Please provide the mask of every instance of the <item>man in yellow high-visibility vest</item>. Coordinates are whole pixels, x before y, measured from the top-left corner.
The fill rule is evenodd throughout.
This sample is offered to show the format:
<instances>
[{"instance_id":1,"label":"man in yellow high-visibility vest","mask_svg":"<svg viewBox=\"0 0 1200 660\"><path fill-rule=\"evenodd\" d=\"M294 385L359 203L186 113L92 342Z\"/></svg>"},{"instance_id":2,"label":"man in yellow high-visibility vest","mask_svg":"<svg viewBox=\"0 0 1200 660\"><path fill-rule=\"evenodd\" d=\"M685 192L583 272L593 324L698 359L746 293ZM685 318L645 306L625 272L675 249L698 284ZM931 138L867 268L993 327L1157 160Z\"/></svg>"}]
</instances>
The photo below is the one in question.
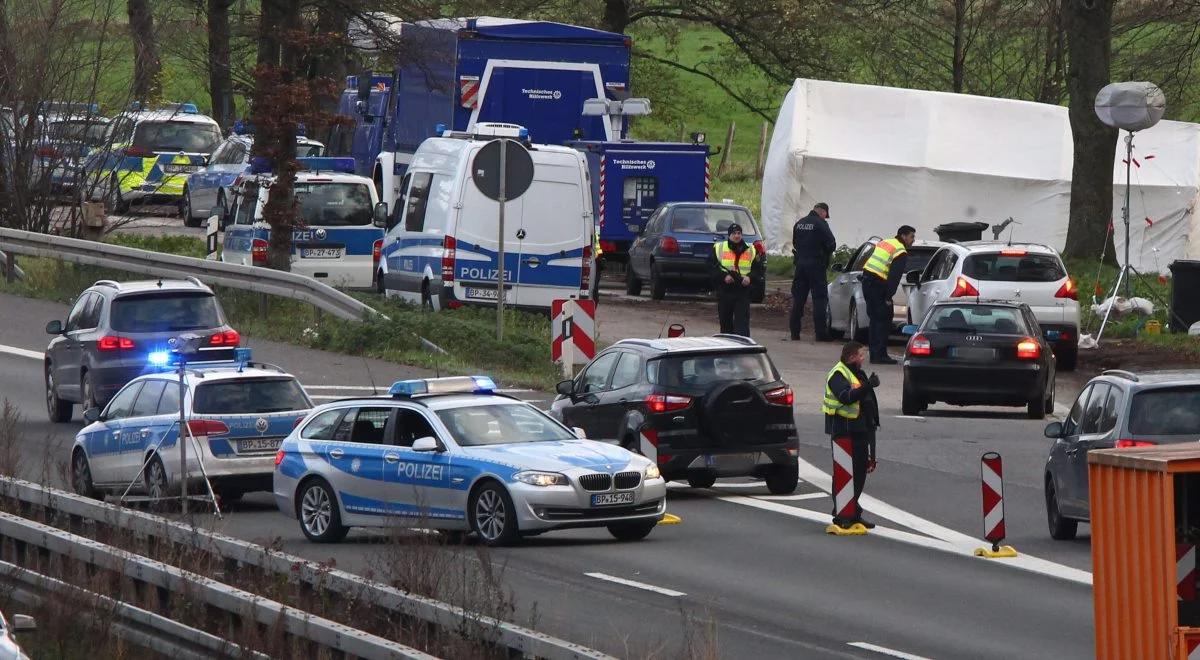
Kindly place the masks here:
<instances>
[{"instance_id":1,"label":"man in yellow high-visibility vest","mask_svg":"<svg viewBox=\"0 0 1200 660\"><path fill-rule=\"evenodd\" d=\"M907 264L907 249L914 244L916 229L904 224L898 230L895 238L880 240L864 265L861 277L863 295L869 320L869 333L870 363L875 364L897 364L896 360L887 354L887 344L892 328L893 308L892 299L899 285Z\"/></svg>"},{"instance_id":2,"label":"man in yellow high-visibility vest","mask_svg":"<svg viewBox=\"0 0 1200 660\"><path fill-rule=\"evenodd\" d=\"M827 373L822 410L825 416L825 430L833 442L839 438L851 438L854 511L844 518L834 505L833 523L847 529L855 523L860 523L869 529L876 526L862 518L862 508L857 504L865 485L866 475L875 469L875 432L879 425L879 413L875 389L881 384L878 376L873 373L869 376L862 370L866 349L861 343L850 341L843 348L840 361Z\"/></svg>"},{"instance_id":3,"label":"man in yellow high-visibility vest","mask_svg":"<svg viewBox=\"0 0 1200 660\"><path fill-rule=\"evenodd\" d=\"M751 287L761 275L755 265L757 252L754 246L744 241L742 227L735 222L729 227L727 240L714 243L714 249L709 260L714 290L716 294L720 332L750 337L749 320Z\"/></svg>"}]
</instances>

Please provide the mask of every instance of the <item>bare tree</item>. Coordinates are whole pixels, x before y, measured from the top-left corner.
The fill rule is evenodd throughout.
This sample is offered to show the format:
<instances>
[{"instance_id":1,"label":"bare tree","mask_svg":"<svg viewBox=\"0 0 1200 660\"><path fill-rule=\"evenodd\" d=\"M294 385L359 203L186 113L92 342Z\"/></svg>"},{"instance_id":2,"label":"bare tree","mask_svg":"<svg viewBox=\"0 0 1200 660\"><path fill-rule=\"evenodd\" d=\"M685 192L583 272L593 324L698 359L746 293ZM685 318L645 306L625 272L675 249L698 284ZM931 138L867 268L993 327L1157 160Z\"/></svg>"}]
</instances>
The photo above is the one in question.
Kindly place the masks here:
<instances>
[{"instance_id":1,"label":"bare tree","mask_svg":"<svg viewBox=\"0 0 1200 660\"><path fill-rule=\"evenodd\" d=\"M127 0L127 9L130 33L134 43L134 73L132 88L134 98L145 101L157 100L161 94L161 63L156 45L153 14L147 0Z\"/></svg>"}]
</instances>

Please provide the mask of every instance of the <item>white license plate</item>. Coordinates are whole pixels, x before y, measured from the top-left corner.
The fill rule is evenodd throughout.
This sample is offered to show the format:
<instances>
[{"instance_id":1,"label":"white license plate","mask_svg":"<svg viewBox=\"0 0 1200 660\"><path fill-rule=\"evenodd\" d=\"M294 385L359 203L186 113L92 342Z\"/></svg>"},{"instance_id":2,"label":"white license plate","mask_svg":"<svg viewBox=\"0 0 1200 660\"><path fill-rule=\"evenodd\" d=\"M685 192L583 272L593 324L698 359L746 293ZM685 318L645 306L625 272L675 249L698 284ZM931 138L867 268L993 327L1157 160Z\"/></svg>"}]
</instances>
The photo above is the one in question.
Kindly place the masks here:
<instances>
[{"instance_id":1,"label":"white license plate","mask_svg":"<svg viewBox=\"0 0 1200 660\"><path fill-rule=\"evenodd\" d=\"M486 300L498 300L498 290L493 288L483 288L465 287L465 297L470 298Z\"/></svg>"},{"instance_id":2,"label":"white license plate","mask_svg":"<svg viewBox=\"0 0 1200 660\"><path fill-rule=\"evenodd\" d=\"M167 174L187 174L199 169L197 166L189 165L167 165L164 169Z\"/></svg>"},{"instance_id":3,"label":"white license plate","mask_svg":"<svg viewBox=\"0 0 1200 660\"><path fill-rule=\"evenodd\" d=\"M340 248L301 248L301 257L311 259L337 259L343 257L343 250Z\"/></svg>"},{"instance_id":4,"label":"white license plate","mask_svg":"<svg viewBox=\"0 0 1200 660\"><path fill-rule=\"evenodd\" d=\"M630 492L620 492L614 493L592 494L591 498L591 506L607 506L629 504L634 503L634 493Z\"/></svg>"},{"instance_id":5,"label":"white license plate","mask_svg":"<svg viewBox=\"0 0 1200 660\"><path fill-rule=\"evenodd\" d=\"M752 463L757 462L758 452L751 452L749 453L711 454L705 455L705 461L706 467L712 468L719 464L729 464Z\"/></svg>"},{"instance_id":6,"label":"white license plate","mask_svg":"<svg viewBox=\"0 0 1200 660\"><path fill-rule=\"evenodd\" d=\"M238 453L254 452L275 451L281 446L281 438L245 438L237 440Z\"/></svg>"}]
</instances>

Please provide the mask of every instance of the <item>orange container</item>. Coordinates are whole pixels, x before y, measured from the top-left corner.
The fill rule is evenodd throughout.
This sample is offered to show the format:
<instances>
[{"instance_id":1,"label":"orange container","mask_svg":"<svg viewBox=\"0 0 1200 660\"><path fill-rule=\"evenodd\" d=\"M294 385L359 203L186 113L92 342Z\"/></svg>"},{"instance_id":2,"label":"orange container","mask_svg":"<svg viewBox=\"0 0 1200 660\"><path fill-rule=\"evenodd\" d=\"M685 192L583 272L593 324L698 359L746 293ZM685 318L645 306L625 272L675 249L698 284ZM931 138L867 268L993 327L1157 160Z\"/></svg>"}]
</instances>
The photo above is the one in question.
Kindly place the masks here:
<instances>
[{"instance_id":1,"label":"orange container","mask_svg":"<svg viewBox=\"0 0 1200 660\"><path fill-rule=\"evenodd\" d=\"M1200 526L1200 446L1190 443L1154 447L1096 450L1088 453L1094 601L1097 658L1117 660L1136 658L1185 660L1200 641L1200 602L1197 598L1196 556L1200 556L1200 539L1195 538Z\"/></svg>"}]
</instances>

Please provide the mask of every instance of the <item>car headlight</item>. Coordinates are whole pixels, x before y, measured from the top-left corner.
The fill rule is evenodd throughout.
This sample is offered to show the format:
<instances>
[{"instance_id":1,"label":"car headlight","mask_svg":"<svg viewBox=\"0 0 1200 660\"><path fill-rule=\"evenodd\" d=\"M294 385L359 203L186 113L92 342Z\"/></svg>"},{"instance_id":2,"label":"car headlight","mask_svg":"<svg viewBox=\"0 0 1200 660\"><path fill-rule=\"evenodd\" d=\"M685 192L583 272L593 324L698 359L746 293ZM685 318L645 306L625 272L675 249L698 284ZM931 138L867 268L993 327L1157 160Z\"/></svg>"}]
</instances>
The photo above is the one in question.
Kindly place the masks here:
<instances>
[{"instance_id":1,"label":"car headlight","mask_svg":"<svg viewBox=\"0 0 1200 660\"><path fill-rule=\"evenodd\" d=\"M650 480L660 478L661 474L660 470L657 465L651 464L645 469L644 476L644 480Z\"/></svg>"},{"instance_id":2,"label":"car headlight","mask_svg":"<svg viewBox=\"0 0 1200 660\"><path fill-rule=\"evenodd\" d=\"M560 473L531 471L525 471L513 475L516 480L526 484L537 486L565 486L570 484L566 476Z\"/></svg>"}]
</instances>

